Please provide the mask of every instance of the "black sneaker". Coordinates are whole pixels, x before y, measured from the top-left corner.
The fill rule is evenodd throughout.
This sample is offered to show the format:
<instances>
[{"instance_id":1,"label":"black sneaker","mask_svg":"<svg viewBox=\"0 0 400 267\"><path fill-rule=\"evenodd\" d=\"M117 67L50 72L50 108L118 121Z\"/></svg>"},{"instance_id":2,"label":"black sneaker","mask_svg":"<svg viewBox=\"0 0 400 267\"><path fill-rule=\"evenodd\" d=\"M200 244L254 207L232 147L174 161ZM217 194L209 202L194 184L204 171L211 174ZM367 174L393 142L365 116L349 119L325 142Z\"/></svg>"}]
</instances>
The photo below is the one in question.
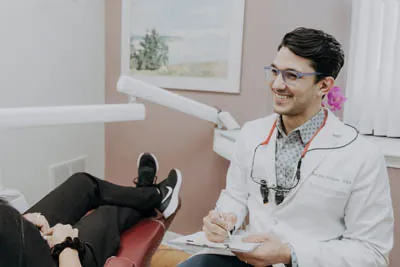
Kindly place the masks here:
<instances>
[{"instance_id":1,"label":"black sneaker","mask_svg":"<svg viewBox=\"0 0 400 267\"><path fill-rule=\"evenodd\" d=\"M172 169L169 173L168 177L159 184L157 185L160 191L162 196L162 200L158 210L163 213L163 215L166 219L172 215L176 210L178 206L179 202L179 194L182 183L182 177L181 172L177 169Z\"/></svg>"},{"instance_id":2,"label":"black sneaker","mask_svg":"<svg viewBox=\"0 0 400 267\"><path fill-rule=\"evenodd\" d=\"M157 177L156 175L159 167L158 162L156 158L153 154L149 153L141 153L138 158L137 163L138 173L138 177L134 179L134 182L138 188L139 187L151 186L155 184Z\"/></svg>"}]
</instances>

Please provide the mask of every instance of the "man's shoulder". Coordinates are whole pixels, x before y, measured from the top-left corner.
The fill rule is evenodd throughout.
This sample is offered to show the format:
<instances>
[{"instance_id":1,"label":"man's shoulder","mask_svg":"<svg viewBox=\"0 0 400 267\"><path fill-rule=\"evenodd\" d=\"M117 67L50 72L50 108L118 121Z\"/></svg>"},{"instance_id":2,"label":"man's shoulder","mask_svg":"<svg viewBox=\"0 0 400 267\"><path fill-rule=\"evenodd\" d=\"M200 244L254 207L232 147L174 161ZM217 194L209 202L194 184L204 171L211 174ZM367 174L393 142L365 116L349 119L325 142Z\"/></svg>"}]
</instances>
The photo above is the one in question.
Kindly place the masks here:
<instances>
[{"instance_id":1,"label":"man's shoulder","mask_svg":"<svg viewBox=\"0 0 400 267\"><path fill-rule=\"evenodd\" d=\"M271 114L271 115L259 118L254 120L248 121L244 124L243 129L252 131L257 130L263 130L269 128L271 128L277 117L277 114Z\"/></svg>"},{"instance_id":2,"label":"man's shoulder","mask_svg":"<svg viewBox=\"0 0 400 267\"><path fill-rule=\"evenodd\" d=\"M240 136L244 143L248 146L252 148L256 145L263 141L270 130L275 120L277 115L270 115L268 116L256 119L251 121L247 121L242 127L240 132Z\"/></svg>"},{"instance_id":3,"label":"man's shoulder","mask_svg":"<svg viewBox=\"0 0 400 267\"><path fill-rule=\"evenodd\" d=\"M341 133L343 136L344 144L340 143L339 145L347 146L347 143L351 149L351 155L364 160L372 160L374 161L378 159L383 157L383 154L380 148L374 143L369 140L363 135L359 133L356 129L343 123L343 128L341 129Z\"/></svg>"},{"instance_id":4,"label":"man's shoulder","mask_svg":"<svg viewBox=\"0 0 400 267\"><path fill-rule=\"evenodd\" d=\"M365 137L364 135L360 134L359 133L357 140L357 144L360 149L359 152L363 154L365 154L369 153L371 156L374 155L378 157L384 156L380 148L374 143L370 140Z\"/></svg>"},{"instance_id":5,"label":"man's shoulder","mask_svg":"<svg viewBox=\"0 0 400 267\"><path fill-rule=\"evenodd\" d=\"M354 149L360 153L370 153L379 154L381 149L372 142L366 138L361 134L359 134L358 130L354 127L346 124L337 117L332 117L332 122L330 125L331 130L334 134L334 135L338 134L341 138L341 142L338 143L342 145L347 144Z\"/></svg>"}]
</instances>

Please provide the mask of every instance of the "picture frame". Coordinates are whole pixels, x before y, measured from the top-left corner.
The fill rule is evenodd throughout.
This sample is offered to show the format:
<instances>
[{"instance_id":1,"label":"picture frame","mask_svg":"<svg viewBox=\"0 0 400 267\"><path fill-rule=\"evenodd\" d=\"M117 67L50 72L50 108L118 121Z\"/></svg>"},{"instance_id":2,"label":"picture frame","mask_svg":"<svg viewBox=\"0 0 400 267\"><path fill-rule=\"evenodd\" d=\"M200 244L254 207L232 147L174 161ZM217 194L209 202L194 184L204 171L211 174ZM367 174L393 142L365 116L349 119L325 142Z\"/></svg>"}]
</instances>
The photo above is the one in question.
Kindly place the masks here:
<instances>
[{"instance_id":1,"label":"picture frame","mask_svg":"<svg viewBox=\"0 0 400 267\"><path fill-rule=\"evenodd\" d=\"M232 93L240 93L243 33L245 6L245 0L206 0L198 1L176 0L122 0L121 45L121 73L163 88Z\"/></svg>"}]
</instances>

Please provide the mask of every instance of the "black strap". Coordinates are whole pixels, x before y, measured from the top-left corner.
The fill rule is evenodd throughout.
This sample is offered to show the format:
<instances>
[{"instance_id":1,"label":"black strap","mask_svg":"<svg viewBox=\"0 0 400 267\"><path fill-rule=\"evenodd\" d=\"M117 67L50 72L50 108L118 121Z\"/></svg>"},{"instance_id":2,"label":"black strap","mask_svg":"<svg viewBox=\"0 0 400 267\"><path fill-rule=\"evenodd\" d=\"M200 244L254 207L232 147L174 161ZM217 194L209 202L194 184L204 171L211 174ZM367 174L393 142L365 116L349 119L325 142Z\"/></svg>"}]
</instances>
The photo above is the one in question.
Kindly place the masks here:
<instances>
[{"instance_id":1,"label":"black strap","mask_svg":"<svg viewBox=\"0 0 400 267\"><path fill-rule=\"evenodd\" d=\"M78 251L80 261L82 262L85 254L86 253L86 249L84 243L80 241L80 239L76 237L73 240L71 237L67 237L65 241L61 243L57 244L51 249L51 253L54 261L58 264L59 262L59 257L62 251L67 247Z\"/></svg>"}]
</instances>

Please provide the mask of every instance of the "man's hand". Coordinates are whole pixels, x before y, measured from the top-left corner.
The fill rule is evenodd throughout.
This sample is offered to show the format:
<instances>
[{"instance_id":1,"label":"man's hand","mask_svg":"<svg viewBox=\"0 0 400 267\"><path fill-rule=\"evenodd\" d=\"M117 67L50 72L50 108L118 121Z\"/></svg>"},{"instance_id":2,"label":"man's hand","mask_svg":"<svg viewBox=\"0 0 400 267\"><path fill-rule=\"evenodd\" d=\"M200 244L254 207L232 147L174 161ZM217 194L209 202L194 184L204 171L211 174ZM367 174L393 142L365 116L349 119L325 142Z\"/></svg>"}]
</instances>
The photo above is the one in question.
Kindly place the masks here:
<instances>
[{"instance_id":1,"label":"man's hand","mask_svg":"<svg viewBox=\"0 0 400 267\"><path fill-rule=\"evenodd\" d=\"M29 221L36 226L37 226L42 234L45 235L49 232L50 228L49 224L47 220L44 216L39 213L28 213L23 215L24 218Z\"/></svg>"},{"instance_id":2,"label":"man's hand","mask_svg":"<svg viewBox=\"0 0 400 267\"><path fill-rule=\"evenodd\" d=\"M253 251L249 253L244 253L234 252L235 255L242 261L248 264L252 265L256 267L261 266L259 267L267 266L280 263L286 264L290 264L291 260L291 251L289 247L285 245L279 240L264 234L254 235L247 237L243 240L244 242L257 243L263 243Z\"/></svg>"},{"instance_id":3,"label":"man's hand","mask_svg":"<svg viewBox=\"0 0 400 267\"><path fill-rule=\"evenodd\" d=\"M203 218L203 230L208 240L214 242L223 242L228 236L228 231L231 231L234 227L236 223L237 219L236 215L232 213L222 213L218 214L216 210L211 210L207 216Z\"/></svg>"},{"instance_id":4,"label":"man's hand","mask_svg":"<svg viewBox=\"0 0 400 267\"><path fill-rule=\"evenodd\" d=\"M71 225L68 225L58 224L53 227L50 230L46 239L51 249L54 245L61 243L65 241L67 237L71 237L72 239L76 237L78 237L78 229L74 228L73 229Z\"/></svg>"}]
</instances>

